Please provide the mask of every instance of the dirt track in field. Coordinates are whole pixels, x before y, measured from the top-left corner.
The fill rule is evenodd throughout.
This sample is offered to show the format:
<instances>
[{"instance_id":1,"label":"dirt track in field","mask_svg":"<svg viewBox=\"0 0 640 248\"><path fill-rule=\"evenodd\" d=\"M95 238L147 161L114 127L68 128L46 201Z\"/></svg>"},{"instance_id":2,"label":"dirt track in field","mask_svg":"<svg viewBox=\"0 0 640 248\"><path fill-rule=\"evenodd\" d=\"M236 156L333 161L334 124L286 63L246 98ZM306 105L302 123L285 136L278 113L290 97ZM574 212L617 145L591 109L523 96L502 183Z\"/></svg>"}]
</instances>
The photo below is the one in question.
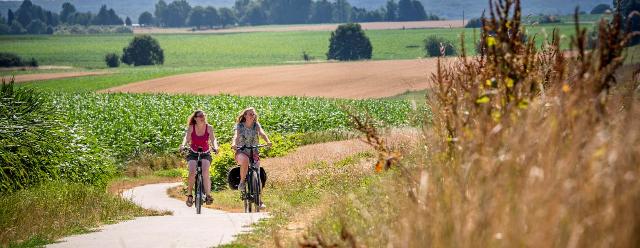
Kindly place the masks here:
<instances>
[{"instance_id":1,"label":"dirt track in field","mask_svg":"<svg viewBox=\"0 0 640 248\"><path fill-rule=\"evenodd\" d=\"M241 68L178 75L144 81L107 89L101 92L152 93L189 94L211 95L224 94L247 96L299 96L360 99L389 97L409 91L422 90L428 88L428 79L430 74L436 71L436 59L417 59L410 60L376 61L329 63Z\"/></svg>"},{"instance_id":2,"label":"dirt track in field","mask_svg":"<svg viewBox=\"0 0 640 248\"><path fill-rule=\"evenodd\" d=\"M15 75L15 82L18 83L32 81L41 81L46 80L66 78L77 77L97 75L107 74L110 72L98 71L91 72L73 72L51 73L43 73L31 74Z\"/></svg>"},{"instance_id":3,"label":"dirt track in field","mask_svg":"<svg viewBox=\"0 0 640 248\"><path fill-rule=\"evenodd\" d=\"M134 28L134 33L138 34L149 33L232 33L255 32L275 32L298 31L332 31L336 29L339 24L317 24L313 25L278 25L256 26L242 27L222 29L216 29L192 31L192 29L182 28L153 28L140 27ZM360 23L363 29L368 30L405 29L445 28L456 28L464 26L462 20L445 20L441 21L425 21L403 22L378 22Z\"/></svg>"}]
</instances>

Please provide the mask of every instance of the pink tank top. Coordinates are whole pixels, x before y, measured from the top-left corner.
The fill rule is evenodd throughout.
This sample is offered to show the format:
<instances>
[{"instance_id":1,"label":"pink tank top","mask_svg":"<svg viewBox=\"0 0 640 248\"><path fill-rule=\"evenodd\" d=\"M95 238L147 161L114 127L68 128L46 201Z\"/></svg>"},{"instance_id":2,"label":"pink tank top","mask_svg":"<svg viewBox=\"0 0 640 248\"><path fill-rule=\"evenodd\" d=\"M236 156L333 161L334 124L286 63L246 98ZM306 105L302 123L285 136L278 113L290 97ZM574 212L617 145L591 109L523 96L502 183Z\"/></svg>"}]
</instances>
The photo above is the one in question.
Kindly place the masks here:
<instances>
[{"instance_id":1,"label":"pink tank top","mask_svg":"<svg viewBox=\"0 0 640 248\"><path fill-rule=\"evenodd\" d=\"M208 125L205 126L205 134L199 137L196 133L196 129L194 124L191 135L191 148L192 150L197 152L198 151L198 147L202 147L203 151L207 151L209 150L209 146L208 141L209 140Z\"/></svg>"}]
</instances>

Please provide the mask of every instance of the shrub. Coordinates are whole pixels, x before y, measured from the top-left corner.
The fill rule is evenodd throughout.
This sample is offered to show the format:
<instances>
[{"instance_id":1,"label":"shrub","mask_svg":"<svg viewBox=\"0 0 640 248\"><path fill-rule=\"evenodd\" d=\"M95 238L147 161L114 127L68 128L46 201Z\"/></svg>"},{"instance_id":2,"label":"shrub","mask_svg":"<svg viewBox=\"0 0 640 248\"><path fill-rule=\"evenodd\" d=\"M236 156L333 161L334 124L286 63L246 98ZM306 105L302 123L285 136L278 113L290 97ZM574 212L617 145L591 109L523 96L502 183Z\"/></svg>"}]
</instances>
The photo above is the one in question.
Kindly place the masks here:
<instances>
[{"instance_id":1,"label":"shrub","mask_svg":"<svg viewBox=\"0 0 640 248\"><path fill-rule=\"evenodd\" d=\"M552 23L560 23L561 21L557 16L553 15L542 15L539 19L539 21L537 21L541 24Z\"/></svg>"},{"instance_id":2,"label":"shrub","mask_svg":"<svg viewBox=\"0 0 640 248\"><path fill-rule=\"evenodd\" d=\"M148 35L140 35L142 36L137 36L130 42L129 46L123 49L122 62L129 65L139 66L142 65L147 65L164 64L164 55L163 50L160 46L156 39Z\"/></svg>"},{"instance_id":3,"label":"shrub","mask_svg":"<svg viewBox=\"0 0 640 248\"><path fill-rule=\"evenodd\" d=\"M133 33L133 31L130 27L118 26L116 27L106 31L103 31L103 33L113 33L120 34Z\"/></svg>"},{"instance_id":4,"label":"shrub","mask_svg":"<svg viewBox=\"0 0 640 248\"><path fill-rule=\"evenodd\" d=\"M211 170L210 174L212 190L217 191L225 189L227 184L226 182L227 178L227 174L230 169L236 166L236 163L234 157L235 153L231 148L230 144L221 144L219 154L213 157L213 161L211 163ZM184 180L186 183L186 178Z\"/></svg>"},{"instance_id":5,"label":"shrub","mask_svg":"<svg viewBox=\"0 0 640 248\"><path fill-rule=\"evenodd\" d=\"M34 20L32 20L27 26L26 28L28 33L31 34L42 34L46 33L47 29L47 27L45 23L38 19Z\"/></svg>"},{"instance_id":6,"label":"shrub","mask_svg":"<svg viewBox=\"0 0 640 248\"><path fill-rule=\"evenodd\" d=\"M32 57L27 64L28 66L33 67L38 67L39 65L39 64L36 59Z\"/></svg>"},{"instance_id":7,"label":"shrub","mask_svg":"<svg viewBox=\"0 0 640 248\"><path fill-rule=\"evenodd\" d=\"M82 34L104 34L125 33L134 33L130 27L120 26L93 26L71 25L60 25L54 29L53 33L57 35Z\"/></svg>"},{"instance_id":8,"label":"shrub","mask_svg":"<svg viewBox=\"0 0 640 248\"><path fill-rule=\"evenodd\" d=\"M117 67L120 65L120 56L115 53L109 53L105 55L105 61L107 66L112 68Z\"/></svg>"},{"instance_id":9,"label":"shrub","mask_svg":"<svg viewBox=\"0 0 640 248\"><path fill-rule=\"evenodd\" d=\"M451 41L446 40L440 37L434 36L430 36L424 40L425 46L426 55L430 57L434 57L441 56L441 46L444 46L445 50L445 56L452 56L457 54L456 48Z\"/></svg>"},{"instance_id":10,"label":"shrub","mask_svg":"<svg viewBox=\"0 0 640 248\"><path fill-rule=\"evenodd\" d=\"M10 33L13 34L23 34L27 32L25 28L19 23L21 22L15 21L14 21L10 27Z\"/></svg>"},{"instance_id":11,"label":"shrub","mask_svg":"<svg viewBox=\"0 0 640 248\"><path fill-rule=\"evenodd\" d=\"M343 61L348 60L370 59L372 55L372 48L370 40L365 34L360 25L356 23L350 23L341 25L333 32L331 34L329 49L327 55L327 59L334 59Z\"/></svg>"},{"instance_id":12,"label":"shrub","mask_svg":"<svg viewBox=\"0 0 640 248\"><path fill-rule=\"evenodd\" d=\"M213 160L211 164L211 175L210 173L212 190L217 191L225 189L227 186L227 174L229 170L237 165L234 158L235 153L231 148L230 144L227 143L220 145L220 151L218 155L213 156ZM270 136L273 145L270 149L261 150L261 158L284 156L285 155L297 147L300 142L301 134L281 135L276 133ZM184 181L186 182L187 178L185 176Z\"/></svg>"},{"instance_id":13,"label":"shrub","mask_svg":"<svg viewBox=\"0 0 640 248\"><path fill-rule=\"evenodd\" d=\"M11 30L10 26L9 26L5 24L0 24L0 35L5 35L10 34Z\"/></svg>"},{"instance_id":14,"label":"shrub","mask_svg":"<svg viewBox=\"0 0 640 248\"><path fill-rule=\"evenodd\" d=\"M305 51L303 51L303 53L302 57L304 61L309 61L314 59L315 58L311 56Z\"/></svg>"},{"instance_id":15,"label":"shrub","mask_svg":"<svg viewBox=\"0 0 640 248\"><path fill-rule=\"evenodd\" d=\"M473 18L469 20L465 26L465 28L477 28L482 27L482 22L481 18Z\"/></svg>"},{"instance_id":16,"label":"shrub","mask_svg":"<svg viewBox=\"0 0 640 248\"><path fill-rule=\"evenodd\" d=\"M13 53L10 53L0 52L0 67L13 67L24 66L24 64L21 58L17 55Z\"/></svg>"},{"instance_id":17,"label":"shrub","mask_svg":"<svg viewBox=\"0 0 640 248\"><path fill-rule=\"evenodd\" d=\"M153 24L154 22L154 20L152 14L148 12L144 12L139 16L138 21L138 23L142 26L149 26Z\"/></svg>"}]
</instances>

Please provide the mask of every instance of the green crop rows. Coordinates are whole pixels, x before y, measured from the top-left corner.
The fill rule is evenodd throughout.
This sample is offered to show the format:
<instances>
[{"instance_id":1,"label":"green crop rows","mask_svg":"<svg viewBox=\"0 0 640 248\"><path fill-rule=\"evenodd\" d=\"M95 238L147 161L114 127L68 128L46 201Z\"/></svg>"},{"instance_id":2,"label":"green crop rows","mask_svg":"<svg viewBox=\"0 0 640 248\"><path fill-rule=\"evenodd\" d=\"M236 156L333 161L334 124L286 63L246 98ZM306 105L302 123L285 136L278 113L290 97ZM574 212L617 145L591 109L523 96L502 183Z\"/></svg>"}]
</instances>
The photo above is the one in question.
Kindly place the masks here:
<instances>
[{"instance_id":1,"label":"green crop rows","mask_svg":"<svg viewBox=\"0 0 640 248\"><path fill-rule=\"evenodd\" d=\"M117 159L126 159L139 151L164 152L175 151L182 140L187 117L196 109L203 109L208 115L208 122L214 126L216 134L221 142L230 142L234 119L241 110L252 105L260 115L260 120L266 132L282 134L300 133L348 127L348 118L342 109L349 107L360 113L367 113L379 121L382 126L408 126L412 107L407 101L395 100L336 100L317 98L287 97L241 97L224 95L216 96L161 95L141 94L105 94L88 93L84 94L54 94L50 95L58 109L66 113L71 122L83 127L111 150Z\"/></svg>"}]
</instances>

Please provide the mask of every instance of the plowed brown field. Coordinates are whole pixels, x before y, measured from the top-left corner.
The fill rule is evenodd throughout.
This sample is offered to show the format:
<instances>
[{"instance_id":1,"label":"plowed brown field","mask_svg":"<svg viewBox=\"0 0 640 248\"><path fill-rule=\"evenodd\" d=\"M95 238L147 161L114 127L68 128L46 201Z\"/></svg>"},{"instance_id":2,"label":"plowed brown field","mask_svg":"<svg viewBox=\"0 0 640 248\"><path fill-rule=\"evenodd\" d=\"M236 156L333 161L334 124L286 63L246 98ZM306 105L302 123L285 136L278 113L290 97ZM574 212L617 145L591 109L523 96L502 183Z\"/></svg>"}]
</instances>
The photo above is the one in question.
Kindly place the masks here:
<instances>
[{"instance_id":1,"label":"plowed brown field","mask_svg":"<svg viewBox=\"0 0 640 248\"><path fill-rule=\"evenodd\" d=\"M178 75L144 81L103 90L102 92L155 93L216 95L221 93L245 96L306 96L361 99L366 98L379 98L397 95L409 91L422 90L427 88L428 75L436 71L436 59L417 59L410 60L376 61L329 63L241 68Z\"/></svg>"}]
</instances>

